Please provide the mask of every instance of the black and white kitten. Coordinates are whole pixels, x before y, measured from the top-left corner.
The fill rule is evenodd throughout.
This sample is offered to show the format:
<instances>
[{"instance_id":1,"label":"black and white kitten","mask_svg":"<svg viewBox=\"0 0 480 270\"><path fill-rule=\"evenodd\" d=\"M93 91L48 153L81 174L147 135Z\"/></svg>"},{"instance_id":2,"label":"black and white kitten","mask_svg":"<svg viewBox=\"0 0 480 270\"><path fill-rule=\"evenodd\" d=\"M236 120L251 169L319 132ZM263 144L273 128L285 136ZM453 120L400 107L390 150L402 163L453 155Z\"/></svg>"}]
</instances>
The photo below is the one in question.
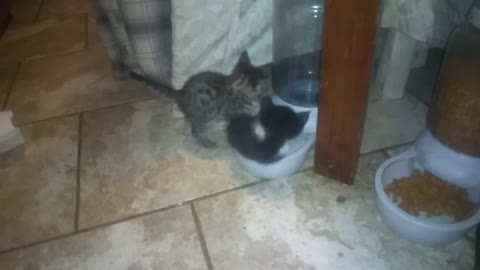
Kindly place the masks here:
<instances>
[{"instance_id":1,"label":"black and white kitten","mask_svg":"<svg viewBox=\"0 0 480 270\"><path fill-rule=\"evenodd\" d=\"M308 119L309 112L295 113L291 108L284 106L277 106L273 104L270 98L264 97L261 101L261 105L259 114L255 116L247 115L243 115L232 118L227 127L227 138L230 145L246 158L265 164L272 163L282 158L287 154L289 146L289 140L300 134Z\"/></svg>"}]
</instances>

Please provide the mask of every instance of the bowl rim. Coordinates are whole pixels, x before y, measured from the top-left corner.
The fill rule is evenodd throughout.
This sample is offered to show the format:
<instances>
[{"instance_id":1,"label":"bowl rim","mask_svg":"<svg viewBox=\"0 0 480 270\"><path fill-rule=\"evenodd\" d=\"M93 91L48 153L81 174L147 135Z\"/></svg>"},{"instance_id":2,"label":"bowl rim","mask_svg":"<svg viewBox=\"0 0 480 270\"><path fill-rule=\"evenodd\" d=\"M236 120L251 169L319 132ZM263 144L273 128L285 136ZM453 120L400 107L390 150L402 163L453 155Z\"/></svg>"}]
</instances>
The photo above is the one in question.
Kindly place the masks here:
<instances>
[{"instance_id":1,"label":"bowl rim","mask_svg":"<svg viewBox=\"0 0 480 270\"><path fill-rule=\"evenodd\" d=\"M282 158L272 163L266 164L262 164L254 160L248 158L244 156L239 152L236 149L232 148L235 154L245 160L251 162L257 163L264 166L276 165L282 162L296 158L306 153L312 146L315 141L315 137L313 134L305 133L301 133L301 134L297 136L303 136L305 137L305 141L297 150L293 152L289 155Z\"/></svg>"},{"instance_id":2,"label":"bowl rim","mask_svg":"<svg viewBox=\"0 0 480 270\"><path fill-rule=\"evenodd\" d=\"M396 205L385 192L382 182L382 176L386 168L395 162L405 159L415 158L416 154L413 146L405 151L395 156L390 158L383 162L376 172L374 182L377 199L388 208L388 210L408 221L422 227L427 227L439 231L456 231L468 229L476 225L480 222L480 206L471 217L462 221L453 223L444 224L424 221L406 212Z\"/></svg>"},{"instance_id":3,"label":"bowl rim","mask_svg":"<svg viewBox=\"0 0 480 270\"><path fill-rule=\"evenodd\" d=\"M453 158L461 161L471 163L476 165L480 164L480 157L471 156L460 152L455 149L451 148L443 142L436 137L429 129L426 129L420 133L414 141L413 146L417 150L421 150L425 151L426 146L434 148L436 153L431 154L437 154L441 153L443 154L447 154Z\"/></svg>"},{"instance_id":4,"label":"bowl rim","mask_svg":"<svg viewBox=\"0 0 480 270\"><path fill-rule=\"evenodd\" d=\"M290 107L294 112L303 112L318 113L318 106L311 107L301 106L289 103L276 94L274 94L271 99L274 104L284 106Z\"/></svg>"}]
</instances>

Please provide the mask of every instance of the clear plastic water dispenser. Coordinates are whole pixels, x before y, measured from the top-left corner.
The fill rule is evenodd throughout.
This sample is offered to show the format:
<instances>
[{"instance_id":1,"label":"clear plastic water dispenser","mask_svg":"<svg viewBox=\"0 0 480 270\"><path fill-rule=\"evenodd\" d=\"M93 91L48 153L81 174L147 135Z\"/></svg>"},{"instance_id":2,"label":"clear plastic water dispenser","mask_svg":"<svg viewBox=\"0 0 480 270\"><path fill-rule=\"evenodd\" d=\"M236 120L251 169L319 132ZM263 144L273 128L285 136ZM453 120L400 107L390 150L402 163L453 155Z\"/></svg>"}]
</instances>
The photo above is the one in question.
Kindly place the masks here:
<instances>
[{"instance_id":1,"label":"clear plastic water dispenser","mask_svg":"<svg viewBox=\"0 0 480 270\"><path fill-rule=\"evenodd\" d=\"M274 6L273 29L273 54L272 77L273 89L276 95L287 103L296 106L311 108L317 107L319 88L319 66L321 54L321 39L323 27L324 7L324 0L274 0Z\"/></svg>"}]
</instances>

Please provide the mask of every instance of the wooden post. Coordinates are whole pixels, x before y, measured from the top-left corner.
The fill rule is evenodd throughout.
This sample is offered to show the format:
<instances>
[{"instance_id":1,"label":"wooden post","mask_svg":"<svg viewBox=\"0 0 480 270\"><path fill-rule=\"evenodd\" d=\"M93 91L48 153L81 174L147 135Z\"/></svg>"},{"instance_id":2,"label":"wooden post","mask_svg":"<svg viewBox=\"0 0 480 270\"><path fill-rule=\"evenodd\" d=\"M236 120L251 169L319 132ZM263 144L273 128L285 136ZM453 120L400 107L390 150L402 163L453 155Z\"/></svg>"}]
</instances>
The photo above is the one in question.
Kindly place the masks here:
<instances>
[{"instance_id":1,"label":"wooden post","mask_svg":"<svg viewBox=\"0 0 480 270\"><path fill-rule=\"evenodd\" d=\"M320 80L319 111L317 137L315 152L315 171L320 174L348 184L353 184L358 162L362 133L368 98L369 79L373 58L375 35L377 31L377 16L380 4L380 0L327 0L323 36L323 45Z\"/></svg>"}]
</instances>

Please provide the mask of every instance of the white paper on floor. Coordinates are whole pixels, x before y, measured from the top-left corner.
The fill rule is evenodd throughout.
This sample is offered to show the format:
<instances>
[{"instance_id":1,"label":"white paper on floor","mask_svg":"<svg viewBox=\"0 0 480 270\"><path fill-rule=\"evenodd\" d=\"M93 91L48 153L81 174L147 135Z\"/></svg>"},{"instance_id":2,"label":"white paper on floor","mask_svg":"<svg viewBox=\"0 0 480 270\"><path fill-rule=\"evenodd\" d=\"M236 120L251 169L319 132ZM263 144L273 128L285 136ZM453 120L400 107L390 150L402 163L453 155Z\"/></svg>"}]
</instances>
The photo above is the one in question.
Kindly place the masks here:
<instances>
[{"instance_id":1,"label":"white paper on floor","mask_svg":"<svg viewBox=\"0 0 480 270\"><path fill-rule=\"evenodd\" d=\"M11 121L13 114L11 111L2 111L0 114L0 154L7 152L15 147L24 143L24 139L19 129L14 127Z\"/></svg>"}]
</instances>

